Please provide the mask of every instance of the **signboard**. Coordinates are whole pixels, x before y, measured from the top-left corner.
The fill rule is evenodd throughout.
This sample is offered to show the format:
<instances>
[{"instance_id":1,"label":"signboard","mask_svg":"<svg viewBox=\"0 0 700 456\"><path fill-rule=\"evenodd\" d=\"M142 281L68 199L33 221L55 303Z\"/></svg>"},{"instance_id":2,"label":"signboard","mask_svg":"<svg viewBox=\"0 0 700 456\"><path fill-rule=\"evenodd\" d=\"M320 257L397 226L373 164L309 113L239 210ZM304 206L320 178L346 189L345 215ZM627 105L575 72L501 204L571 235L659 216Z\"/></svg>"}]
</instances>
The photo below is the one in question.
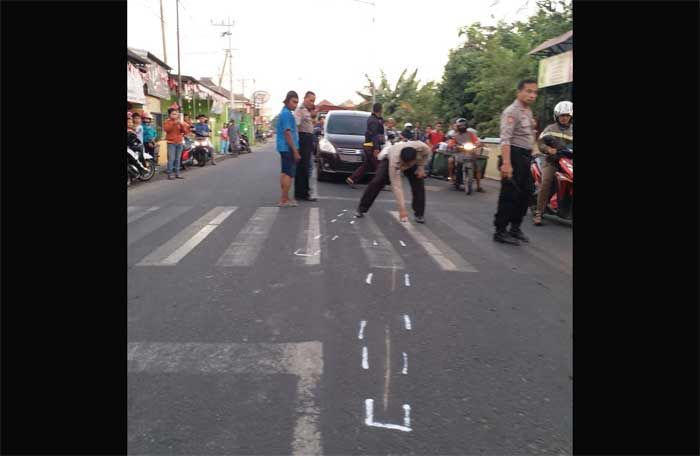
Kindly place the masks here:
<instances>
[{"instance_id":1,"label":"signboard","mask_svg":"<svg viewBox=\"0 0 700 456\"><path fill-rule=\"evenodd\" d=\"M168 82L168 73L164 68L156 64L146 64L147 71L145 78L147 86L147 90L149 95L163 99L170 99L170 92Z\"/></svg>"},{"instance_id":2,"label":"signboard","mask_svg":"<svg viewBox=\"0 0 700 456\"><path fill-rule=\"evenodd\" d=\"M255 91L253 95L253 99L255 104L259 106L265 104L270 99L270 95L268 92L262 91Z\"/></svg>"},{"instance_id":3,"label":"signboard","mask_svg":"<svg viewBox=\"0 0 700 456\"><path fill-rule=\"evenodd\" d=\"M129 62L127 62L127 101L130 102L140 104L145 104L146 100L143 88L143 80L140 71L133 65Z\"/></svg>"},{"instance_id":4,"label":"signboard","mask_svg":"<svg viewBox=\"0 0 700 456\"><path fill-rule=\"evenodd\" d=\"M563 53L559 54L540 60L539 64L538 87L542 88L570 82L573 81L573 51L568 51Z\"/></svg>"}]
</instances>

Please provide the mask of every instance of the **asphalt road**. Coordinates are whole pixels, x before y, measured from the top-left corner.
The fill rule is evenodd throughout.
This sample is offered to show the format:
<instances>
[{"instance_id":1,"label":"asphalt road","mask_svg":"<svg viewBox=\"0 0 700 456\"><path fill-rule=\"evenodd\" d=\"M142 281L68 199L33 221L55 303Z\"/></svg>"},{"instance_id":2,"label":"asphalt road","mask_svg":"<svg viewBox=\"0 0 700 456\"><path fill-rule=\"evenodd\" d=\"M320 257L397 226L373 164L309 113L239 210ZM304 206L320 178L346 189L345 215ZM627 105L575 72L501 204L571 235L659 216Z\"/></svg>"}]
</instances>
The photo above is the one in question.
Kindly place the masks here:
<instances>
[{"instance_id":1,"label":"asphalt road","mask_svg":"<svg viewBox=\"0 0 700 456\"><path fill-rule=\"evenodd\" d=\"M367 217L358 220L351 217L364 187L354 190L341 183L315 183L320 200L293 208L278 208L279 159L271 143L250 154L184 172L185 181L158 180L128 189L128 445L130 454L392 454L572 454L572 228L552 222L537 228L528 221L522 226L532 243L519 247L496 244L490 239L499 183L487 181L485 194L466 195L450 189L446 182L428 179L426 225L398 223L392 192L382 192Z\"/></svg>"}]
</instances>

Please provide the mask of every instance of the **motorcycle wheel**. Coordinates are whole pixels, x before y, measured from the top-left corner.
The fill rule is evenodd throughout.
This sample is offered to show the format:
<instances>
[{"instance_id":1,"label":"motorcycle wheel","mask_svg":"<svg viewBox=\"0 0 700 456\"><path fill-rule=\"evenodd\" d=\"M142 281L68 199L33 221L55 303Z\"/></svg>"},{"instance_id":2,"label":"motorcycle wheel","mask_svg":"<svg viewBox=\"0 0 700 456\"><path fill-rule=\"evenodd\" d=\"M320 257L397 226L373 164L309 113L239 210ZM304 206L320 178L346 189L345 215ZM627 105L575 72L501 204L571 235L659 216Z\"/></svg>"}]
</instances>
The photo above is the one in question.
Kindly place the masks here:
<instances>
[{"instance_id":1,"label":"motorcycle wheel","mask_svg":"<svg viewBox=\"0 0 700 456\"><path fill-rule=\"evenodd\" d=\"M144 166L147 170L146 174L139 175L139 179L143 181L147 181L153 178L155 174L156 170L156 166L154 161L152 160L146 160Z\"/></svg>"}]
</instances>

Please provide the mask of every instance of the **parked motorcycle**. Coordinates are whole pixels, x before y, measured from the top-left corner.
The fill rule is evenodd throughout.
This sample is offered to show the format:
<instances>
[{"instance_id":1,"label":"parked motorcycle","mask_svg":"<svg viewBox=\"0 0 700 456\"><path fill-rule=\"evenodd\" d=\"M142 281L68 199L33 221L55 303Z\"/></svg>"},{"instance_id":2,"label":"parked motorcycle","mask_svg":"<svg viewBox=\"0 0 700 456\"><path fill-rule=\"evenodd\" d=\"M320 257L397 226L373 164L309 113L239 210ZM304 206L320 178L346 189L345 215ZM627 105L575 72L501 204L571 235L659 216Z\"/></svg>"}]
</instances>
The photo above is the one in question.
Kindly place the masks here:
<instances>
[{"instance_id":1,"label":"parked motorcycle","mask_svg":"<svg viewBox=\"0 0 700 456\"><path fill-rule=\"evenodd\" d=\"M131 184L133 180L138 179L144 181L150 180L155 175L155 162L153 158L150 154L143 152L143 159L140 159L139 152L127 147L127 187Z\"/></svg>"},{"instance_id":2,"label":"parked motorcycle","mask_svg":"<svg viewBox=\"0 0 700 456\"><path fill-rule=\"evenodd\" d=\"M550 191L552 195L549 199L544 210L544 214L553 215L565 220L573 221L573 148L564 147L554 138L545 138L544 143L550 147L554 147L557 151L555 155L555 174ZM542 170L547 155L541 154L534 156L530 167L533 179L535 189L532 196L531 209L533 215L536 210L536 203L539 191L543 191L542 186Z\"/></svg>"},{"instance_id":3,"label":"parked motorcycle","mask_svg":"<svg viewBox=\"0 0 700 456\"><path fill-rule=\"evenodd\" d=\"M194 144L192 140L188 138L185 138L184 146L181 153L180 162L180 166L181 170L185 170L187 166L194 166L194 157L192 151Z\"/></svg>"},{"instance_id":4,"label":"parked motorcycle","mask_svg":"<svg viewBox=\"0 0 700 456\"><path fill-rule=\"evenodd\" d=\"M250 147L248 138L246 135L241 133L240 135L239 146L240 153L250 153L252 152Z\"/></svg>"}]
</instances>

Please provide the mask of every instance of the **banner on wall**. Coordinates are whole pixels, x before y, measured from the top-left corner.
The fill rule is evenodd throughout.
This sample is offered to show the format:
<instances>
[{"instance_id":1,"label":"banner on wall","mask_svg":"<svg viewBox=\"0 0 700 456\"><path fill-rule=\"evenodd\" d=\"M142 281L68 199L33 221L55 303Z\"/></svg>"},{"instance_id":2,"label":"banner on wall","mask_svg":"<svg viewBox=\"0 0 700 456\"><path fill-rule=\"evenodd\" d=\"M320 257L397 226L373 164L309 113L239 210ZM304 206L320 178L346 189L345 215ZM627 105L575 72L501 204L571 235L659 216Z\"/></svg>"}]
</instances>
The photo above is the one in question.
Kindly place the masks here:
<instances>
[{"instance_id":1,"label":"banner on wall","mask_svg":"<svg viewBox=\"0 0 700 456\"><path fill-rule=\"evenodd\" d=\"M168 74L164 67L156 64L146 64L147 72L144 76L147 86L148 93L149 95L163 99L168 99L170 96L170 90L168 82Z\"/></svg>"},{"instance_id":2,"label":"banner on wall","mask_svg":"<svg viewBox=\"0 0 700 456\"><path fill-rule=\"evenodd\" d=\"M127 101L132 103L145 104L146 101L143 86L144 81L139 70L129 62L127 62Z\"/></svg>"}]
</instances>

